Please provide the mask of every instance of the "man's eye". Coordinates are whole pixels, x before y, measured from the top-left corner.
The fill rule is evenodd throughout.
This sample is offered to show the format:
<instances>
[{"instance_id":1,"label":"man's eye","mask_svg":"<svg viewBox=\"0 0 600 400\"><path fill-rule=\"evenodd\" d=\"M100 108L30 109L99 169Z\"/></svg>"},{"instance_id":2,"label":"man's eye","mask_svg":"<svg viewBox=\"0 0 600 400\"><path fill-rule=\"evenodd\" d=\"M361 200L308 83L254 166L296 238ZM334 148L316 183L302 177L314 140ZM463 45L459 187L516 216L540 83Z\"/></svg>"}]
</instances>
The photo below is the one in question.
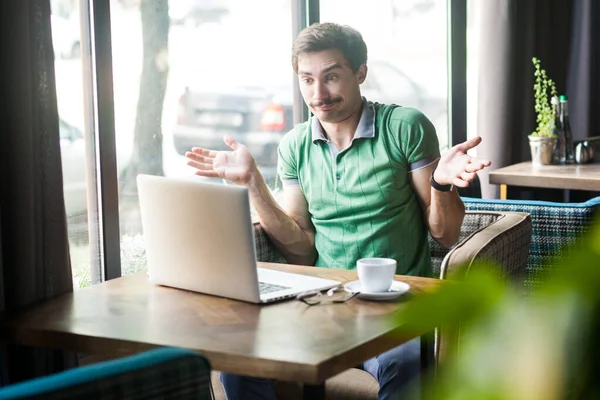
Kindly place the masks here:
<instances>
[{"instance_id":1,"label":"man's eye","mask_svg":"<svg viewBox=\"0 0 600 400\"><path fill-rule=\"evenodd\" d=\"M309 84L312 83L312 79L310 78L303 78L302 80L305 84Z\"/></svg>"},{"instance_id":2,"label":"man's eye","mask_svg":"<svg viewBox=\"0 0 600 400\"><path fill-rule=\"evenodd\" d=\"M326 81L333 81L337 79L337 76L335 75L328 75L326 79L328 80Z\"/></svg>"}]
</instances>

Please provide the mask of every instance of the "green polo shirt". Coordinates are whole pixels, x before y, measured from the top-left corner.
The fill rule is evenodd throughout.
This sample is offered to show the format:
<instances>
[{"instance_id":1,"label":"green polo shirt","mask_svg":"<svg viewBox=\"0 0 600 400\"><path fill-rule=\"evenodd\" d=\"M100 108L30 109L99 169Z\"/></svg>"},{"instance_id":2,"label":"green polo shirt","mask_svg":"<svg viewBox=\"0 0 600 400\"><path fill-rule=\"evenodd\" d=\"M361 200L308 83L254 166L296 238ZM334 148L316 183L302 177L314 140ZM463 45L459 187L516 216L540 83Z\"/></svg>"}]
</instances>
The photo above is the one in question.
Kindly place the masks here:
<instances>
[{"instance_id":1,"label":"green polo shirt","mask_svg":"<svg viewBox=\"0 0 600 400\"><path fill-rule=\"evenodd\" d=\"M316 232L317 266L332 268L355 269L357 259L368 257L389 257L397 260L399 274L426 276L432 275L426 223L416 194L409 182L410 172L428 165L439 157L439 146L434 125L417 109L368 102L364 99L362 113L353 142L341 152L328 140L318 120L313 117L286 134L279 145L278 173L284 185L299 185L306 198Z\"/></svg>"}]
</instances>

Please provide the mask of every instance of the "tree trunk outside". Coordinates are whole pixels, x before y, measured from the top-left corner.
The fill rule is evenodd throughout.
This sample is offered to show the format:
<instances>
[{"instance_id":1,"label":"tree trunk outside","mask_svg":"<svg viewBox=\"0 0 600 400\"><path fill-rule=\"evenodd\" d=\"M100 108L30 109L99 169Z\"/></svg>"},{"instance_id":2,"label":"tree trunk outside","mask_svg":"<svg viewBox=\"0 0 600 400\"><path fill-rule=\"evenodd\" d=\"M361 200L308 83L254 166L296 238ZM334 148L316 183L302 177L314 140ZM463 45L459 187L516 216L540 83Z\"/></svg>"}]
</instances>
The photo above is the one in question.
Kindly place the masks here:
<instances>
[{"instance_id":1,"label":"tree trunk outside","mask_svg":"<svg viewBox=\"0 0 600 400\"><path fill-rule=\"evenodd\" d=\"M162 145L162 114L169 70L168 46L169 28L170 23L168 9L168 0L142 0L140 4L143 45L143 62L140 85L134 136L134 145L130 162L124 172L121 180L123 184L120 194L120 203L122 226L127 232L128 218L124 214L131 212L137 213L137 192L136 175L141 174L164 175L163 168Z\"/></svg>"},{"instance_id":2,"label":"tree trunk outside","mask_svg":"<svg viewBox=\"0 0 600 400\"><path fill-rule=\"evenodd\" d=\"M140 5L141 11L143 42L143 65L140 82L140 86L134 135L134 144L132 156L130 163L127 167L124 192L136 192L135 178L139 173L158 175L163 175L162 148L162 119L163 107L169 69L168 60L168 43L169 27L168 0L142 0Z\"/></svg>"}]
</instances>

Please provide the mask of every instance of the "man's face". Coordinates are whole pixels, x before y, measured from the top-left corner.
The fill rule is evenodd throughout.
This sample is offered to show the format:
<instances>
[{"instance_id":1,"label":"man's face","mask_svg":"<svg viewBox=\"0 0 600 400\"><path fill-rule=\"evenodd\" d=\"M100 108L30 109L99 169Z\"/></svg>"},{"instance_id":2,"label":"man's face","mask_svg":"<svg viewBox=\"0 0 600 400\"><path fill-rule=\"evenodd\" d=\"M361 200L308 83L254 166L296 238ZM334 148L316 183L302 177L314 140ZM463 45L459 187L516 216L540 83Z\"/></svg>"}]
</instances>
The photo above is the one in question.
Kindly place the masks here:
<instances>
[{"instance_id":1,"label":"man's face","mask_svg":"<svg viewBox=\"0 0 600 400\"><path fill-rule=\"evenodd\" d=\"M359 86L366 77L367 67L363 64L357 72L353 71L343 53L338 50L324 50L324 51L304 53L298 56L298 75L300 88L304 101L315 116L322 122L337 123L346 120L355 111L358 104L362 101Z\"/></svg>"}]
</instances>

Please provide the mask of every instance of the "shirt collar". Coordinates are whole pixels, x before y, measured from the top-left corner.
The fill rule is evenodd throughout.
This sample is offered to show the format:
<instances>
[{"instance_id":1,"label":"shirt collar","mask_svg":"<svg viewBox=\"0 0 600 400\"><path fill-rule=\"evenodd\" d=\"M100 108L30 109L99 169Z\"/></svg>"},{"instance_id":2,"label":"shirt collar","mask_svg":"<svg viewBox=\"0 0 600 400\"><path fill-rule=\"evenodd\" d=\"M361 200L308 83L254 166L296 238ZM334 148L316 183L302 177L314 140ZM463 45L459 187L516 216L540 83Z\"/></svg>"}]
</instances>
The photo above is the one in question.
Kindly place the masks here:
<instances>
[{"instance_id":1,"label":"shirt collar","mask_svg":"<svg viewBox=\"0 0 600 400\"><path fill-rule=\"evenodd\" d=\"M355 134L354 139L359 138L375 138L375 112L373 103L367 100L363 96L363 103L362 112ZM312 139L313 143L319 140L327 142L329 141L318 119L313 116L311 120Z\"/></svg>"}]
</instances>

